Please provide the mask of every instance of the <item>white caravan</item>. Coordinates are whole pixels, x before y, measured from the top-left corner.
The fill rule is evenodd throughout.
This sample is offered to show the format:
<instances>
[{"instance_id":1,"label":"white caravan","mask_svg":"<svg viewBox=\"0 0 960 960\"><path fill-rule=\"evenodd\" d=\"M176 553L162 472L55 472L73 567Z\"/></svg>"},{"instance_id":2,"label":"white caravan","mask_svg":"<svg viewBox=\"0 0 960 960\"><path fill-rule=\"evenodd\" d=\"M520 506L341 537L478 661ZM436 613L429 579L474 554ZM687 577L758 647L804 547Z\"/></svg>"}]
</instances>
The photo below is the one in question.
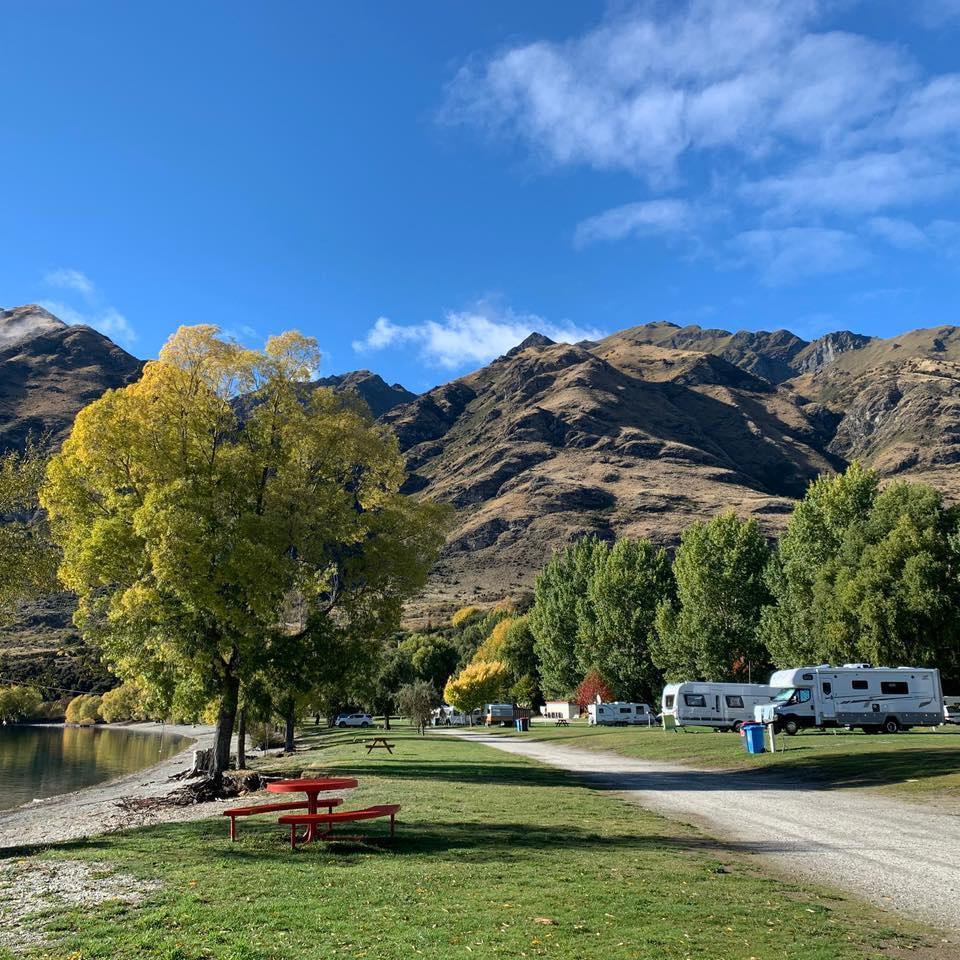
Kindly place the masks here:
<instances>
[{"instance_id":1,"label":"white caravan","mask_svg":"<svg viewBox=\"0 0 960 960\"><path fill-rule=\"evenodd\" d=\"M588 725L612 725L616 726L631 725L653 725L656 721L656 717L649 705L644 703L622 702L617 701L605 703L594 703L588 705Z\"/></svg>"},{"instance_id":2,"label":"white caravan","mask_svg":"<svg viewBox=\"0 0 960 960\"><path fill-rule=\"evenodd\" d=\"M705 726L717 729L738 731L743 723L753 721L755 708L759 705L769 703L779 691L779 687L771 685L701 682L684 682L665 686L662 696L662 714L664 727Z\"/></svg>"},{"instance_id":3,"label":"white caravan","mask_svg":"<svg viewBox=\"0 0 960 960\"><path fill-rule=\"evenodd\" d=\"M783 688L772 703L757 708L755 718L793 736L802 727L859 727L869 733L892 733L915 726L935 726L944 722L944 705L939 670L929 668L901 667L894 668L874 667L868 664L847 664L841 667L825 665L776 671L770 678L770 683Z\"/></svg>"}]
</instances>

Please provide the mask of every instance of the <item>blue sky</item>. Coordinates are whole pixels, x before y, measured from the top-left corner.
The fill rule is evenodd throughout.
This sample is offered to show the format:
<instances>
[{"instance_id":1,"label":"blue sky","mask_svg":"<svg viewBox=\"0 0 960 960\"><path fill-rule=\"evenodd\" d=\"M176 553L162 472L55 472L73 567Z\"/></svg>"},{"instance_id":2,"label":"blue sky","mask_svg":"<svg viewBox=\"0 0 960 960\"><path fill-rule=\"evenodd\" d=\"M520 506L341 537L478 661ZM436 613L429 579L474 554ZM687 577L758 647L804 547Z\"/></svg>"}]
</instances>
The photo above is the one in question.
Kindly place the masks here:
<instances>
[{"instance_id":1,"label":"blue sky","mask_svg":"<svg viewBox=\"0 0 960 960\"><path fill-rule=\"evenodd\" d=\"M538 2L183 2L147 3L8 0L3 5L0 304L42 302L70 322L91 322L139 356L152 357L178 323L214 322L248 343L292 326L318 337L327 374L365 366L419 391L480 365L536 329L563 340L594 336L655 319L736 329L789 328L808 338L841 327L878 335L957 321L960 234L960 0L778 0L638 3Z\"/></svg>"}]
</instances>

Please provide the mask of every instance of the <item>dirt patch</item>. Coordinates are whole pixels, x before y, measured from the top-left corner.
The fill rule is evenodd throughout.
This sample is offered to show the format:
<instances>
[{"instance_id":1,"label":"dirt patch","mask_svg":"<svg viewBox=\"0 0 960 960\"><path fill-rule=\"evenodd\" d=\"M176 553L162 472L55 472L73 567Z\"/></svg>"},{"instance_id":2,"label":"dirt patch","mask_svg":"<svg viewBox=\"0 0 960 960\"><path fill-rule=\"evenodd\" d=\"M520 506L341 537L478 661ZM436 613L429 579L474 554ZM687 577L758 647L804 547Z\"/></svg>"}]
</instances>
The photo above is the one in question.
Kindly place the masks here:
<instances>
[{"instance_id":1,"label":"dirt patch","mask_svg":"<svg viewBox=\"0 0 960 960\"><path fill-rule=\"evenodd\" d=\"M59 911L95 905L110 901L131 904L138 903L148 894L161 888L161 883L138 879L128 874L113 872L105 863L67 860L53 861L18 860L0 864L0 946L13 950L25 950L50 943L44 929L44 918L51 909Z\"/></svg>"}]
</instances>

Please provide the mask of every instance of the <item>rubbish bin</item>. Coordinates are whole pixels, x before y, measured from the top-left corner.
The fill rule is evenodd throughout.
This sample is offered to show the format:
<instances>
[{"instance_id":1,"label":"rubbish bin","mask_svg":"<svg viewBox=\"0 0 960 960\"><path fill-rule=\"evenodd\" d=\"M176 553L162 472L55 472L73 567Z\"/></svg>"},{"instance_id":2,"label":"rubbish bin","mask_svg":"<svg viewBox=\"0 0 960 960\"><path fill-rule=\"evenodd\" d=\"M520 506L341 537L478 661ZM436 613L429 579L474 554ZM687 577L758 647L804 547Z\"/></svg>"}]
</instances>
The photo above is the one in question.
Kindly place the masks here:
<instances>
[{"instance_id":1,"label":"rubbish bin","mask_svg":"<svg viewBox=\"0 0 960 960\"><path fill-rule=\"evenodd\" d=\"M743 725L744 739L747 752L753 754L759 754L765 752L764 742L765 726L759 723L749 723Z\"/></svg>"},{"instance_id":2,"label":"rubbish bin","mask_svg":"<svg viewBox=\"0 0 960 960\"><path fill-rule=\"evenodd\" d=\"M523 717L525 718L517 718L515 722L516 732L529 732L529 718Z\"/></svg>"}]
</instances>

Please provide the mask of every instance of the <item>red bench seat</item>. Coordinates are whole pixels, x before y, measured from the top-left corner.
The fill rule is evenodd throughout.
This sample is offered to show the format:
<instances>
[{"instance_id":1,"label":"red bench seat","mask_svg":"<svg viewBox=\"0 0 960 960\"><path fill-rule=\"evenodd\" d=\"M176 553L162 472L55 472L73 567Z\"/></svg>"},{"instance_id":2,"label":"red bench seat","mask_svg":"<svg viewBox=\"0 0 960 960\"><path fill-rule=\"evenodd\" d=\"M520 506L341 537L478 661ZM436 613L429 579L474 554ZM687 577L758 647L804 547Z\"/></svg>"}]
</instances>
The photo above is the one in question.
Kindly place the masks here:
<instances>
[{"instance_id":1,"label":"red bench seat","mask_svg":"<svg viewBox=\"0 0 960 960\"><path fill-rule=\"evenodd\" d=\"M316 838L327 839L333 835L333 824L386 817L390 817L390 837L395 836L395 817L401 808L399 804L381 804L362 809L313 814L300 814L280 816L278 823L291 825L291 846L294 850L297 845L297 826L308 826L306 841ZM313 828L320 825L328 825L327 833L316 835Z\"/></svg>"},{"instance_id":2,"label":"red bench seat","mask_svg":"<svg viewBox=\"0 0 960 960\"><path fill-rule=\"evenodd\" d=\"M230 840L236 840L236 818L272 812L292 810L309 810L307 801L291 801L285 802L271 803L226 809L221 814L230 818ZM328 813L334 807L343 803L343 798L318 799L318 806L328 808Z\"/></svg>"}]
</instances>

